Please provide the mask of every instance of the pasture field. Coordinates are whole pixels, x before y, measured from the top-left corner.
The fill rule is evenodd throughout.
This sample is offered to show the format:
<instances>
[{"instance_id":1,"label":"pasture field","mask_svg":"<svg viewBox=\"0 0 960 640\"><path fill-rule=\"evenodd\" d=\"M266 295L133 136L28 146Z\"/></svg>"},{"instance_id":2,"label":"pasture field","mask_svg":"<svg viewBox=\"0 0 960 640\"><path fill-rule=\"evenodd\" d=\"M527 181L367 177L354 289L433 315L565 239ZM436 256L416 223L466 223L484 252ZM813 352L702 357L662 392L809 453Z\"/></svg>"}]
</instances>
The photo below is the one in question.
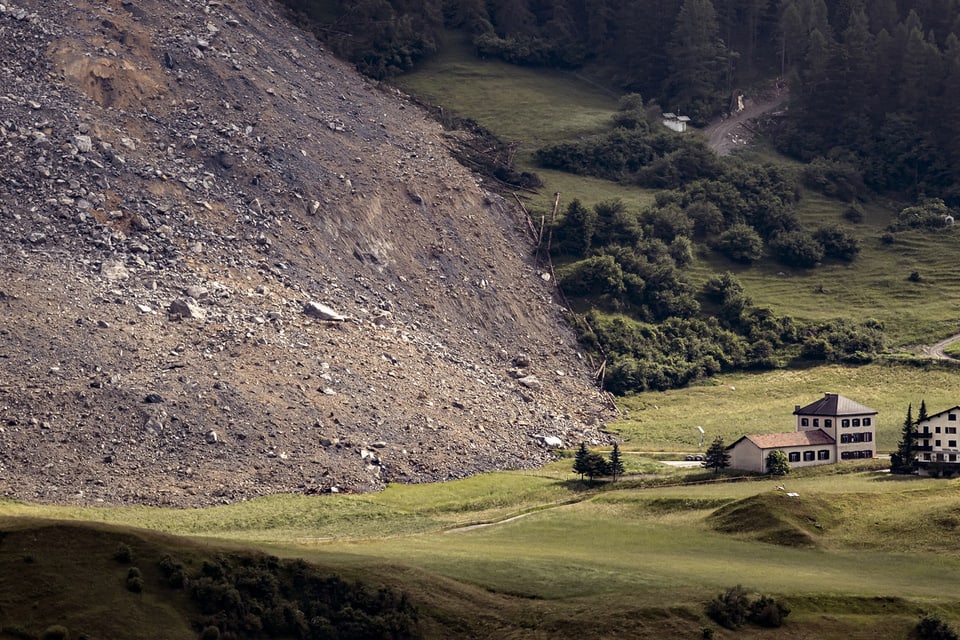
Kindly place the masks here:
<instances>
[{"instance_id":1,"label":"pasture field","mask_svg":"<svg viewBox=\"0 0 960 640\"><path fill-rule=\"evenodd\" d=\"M838 393L878 411L876 433L878 450L885 453L895 450L900 438L908 406L912 404L914 419L923 400L930 414L955 406L960 400L960 368L955 363L930 361L917 364L884 362L860 366L844 366L836 365L755 373L741 373L720 375L689 388L637 394L617 400L623 411L620 419L611 423L608 427L624 439L623 450L696 452L699 442L698 424L706 431L704 447L708 446L714 437L721 436L728 445L744 434L790 431L795 430L794 407L804 406L822 397L825 392Z\"/></svg>"},{"instance_id":2,"label":"pasture field","mask_svg":"<svg viewBox=\"0 0 960 640\"><path fill-rule=\"evenodd\" d=\"M109 550L109 530L128 541L171 546L180 555L250 545L282 557L300 557L344 576L403 587L421 608L428 637L448 637L452 625L462 625L463 637L631 637L642 638L689 637L703 627L717 628L717 637L731 637L702 614L705 601L735 584L780 598L793 610L785 626L775 633L781 638L904 637L923 612L934 611L953 621L958 604L953 587L960 573L960 481L894 477L874 470L837 474L834 469L779 479L637 488L629 481L588 486L575 480L567 459L540 472L503 472L439 484L393 487L378 495L277 497L192 512L144 509L73 509L0 502L0 531L49 526L42 519L55 518L64 532L75 519ZM0 564L14 562L34 553L21 544L0 546ZM136 609L147 618L176 605L152 596ZM120 597L92 573L90 591L112 602ZM353 528L360 511L376 517L379 528ZM74 533L60 543L74 552L85 536ZM193 539L158 537L146 530L175 531ZM17 595L0 588L0 601L15 606ZM735 637L770 637L750 626ZM58 577L68 570L63 560L56 563ZM778 484L799 496L788 497ZM412 530L410 517L421 521ZM460 528L465 523L490 525Z\"/></svg>"}]
</instances>

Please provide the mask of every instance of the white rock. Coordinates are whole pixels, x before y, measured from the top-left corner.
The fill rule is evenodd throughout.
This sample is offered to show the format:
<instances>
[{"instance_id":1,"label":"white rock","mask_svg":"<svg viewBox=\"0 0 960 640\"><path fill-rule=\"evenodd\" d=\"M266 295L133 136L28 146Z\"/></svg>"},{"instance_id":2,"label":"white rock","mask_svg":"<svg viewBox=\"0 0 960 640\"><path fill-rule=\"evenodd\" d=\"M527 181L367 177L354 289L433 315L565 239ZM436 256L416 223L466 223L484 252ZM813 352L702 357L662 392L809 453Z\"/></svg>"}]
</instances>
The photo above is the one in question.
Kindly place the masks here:
<instances>
[{"instance_id":1,"label":"white rock","mask_svg":"<svg viewBox=\"0 0 960 640\"><path fill-rule=\"evenodd\" d=\"M333 321L342 321L346 319L345 316L340 314L330 307L321 303L314 302L310 301L304 307L304 312L308 315L322 320Z\"/></svg>"}]
</instances>

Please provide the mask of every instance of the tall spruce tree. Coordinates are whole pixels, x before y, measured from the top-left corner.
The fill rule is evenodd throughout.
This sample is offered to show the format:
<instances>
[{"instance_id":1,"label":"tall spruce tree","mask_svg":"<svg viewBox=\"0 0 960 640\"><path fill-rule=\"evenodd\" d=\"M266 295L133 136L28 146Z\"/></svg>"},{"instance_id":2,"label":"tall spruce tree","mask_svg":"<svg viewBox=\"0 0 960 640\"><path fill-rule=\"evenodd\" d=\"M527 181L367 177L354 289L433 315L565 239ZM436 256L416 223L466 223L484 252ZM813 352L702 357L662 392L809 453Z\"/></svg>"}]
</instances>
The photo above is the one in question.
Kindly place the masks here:
<instances>
[{"instance_id":1,"label":"tall spruce tree","mask_svg":"<svg viewBox=\"0 0 960 640\"><path fill-rule=\"evenodd\" d=\"M579 473L581 480L589 472L588 463L588 458L590 453L586 447L585 443L581 442L576 454L573 469L574 472Z\"/></svg>"},{"instance_id":2,"label":"tall spruce tree","mask_svg":"<svg viewBox=\"0 0 960 640\"><path fill-rule=\"evenodd\" d=\"M609 459L608 465L608 472L613 478L615 483L619 477L624 474L624 467L621 454L617 443L614 443Z\"/></svg>"},{"instance_id":3,"label":"tall spruce tree","mask_svg":"<svg viewBox=\"0 0 960 640\"><path fill-rule=\"evenodd\" d=\"M901 439L898 445L897 451L891 454L891 472L897 474L911 474L916 468L916 457L915 446L913 438L913 432L916 425L912 417L912 403L908 406L908 410L903 425ZM927 419L925 401L922 401L920 412L923 420Z\"/></svg>"},{"instance_id":4,"label":"tall spruce tree","mask_svg":"<svg viewBox=\"0 0 960 640\"><path fill-rule=\"evenodd\" d=\"M715 438L705 454L702 466L707 469L713 469L715 473L730 466L730 455L726 450L723 439L720 435Z\"/></svg>"},{"instance_id":5,"label":"tall spruce tree","mask_svg":"<svg viewBox=\"0 0 960 640\"><path fill-rule=\"evenodd\" d=\"M719 97L727 61L727 49L719 35L719 26L715 10L711 0L685 0L680 9L667 51L669 58L671 97L674 101L670 106L695 118L706 119L711 115L711 109Z\"/></svg>"}]
</instances>

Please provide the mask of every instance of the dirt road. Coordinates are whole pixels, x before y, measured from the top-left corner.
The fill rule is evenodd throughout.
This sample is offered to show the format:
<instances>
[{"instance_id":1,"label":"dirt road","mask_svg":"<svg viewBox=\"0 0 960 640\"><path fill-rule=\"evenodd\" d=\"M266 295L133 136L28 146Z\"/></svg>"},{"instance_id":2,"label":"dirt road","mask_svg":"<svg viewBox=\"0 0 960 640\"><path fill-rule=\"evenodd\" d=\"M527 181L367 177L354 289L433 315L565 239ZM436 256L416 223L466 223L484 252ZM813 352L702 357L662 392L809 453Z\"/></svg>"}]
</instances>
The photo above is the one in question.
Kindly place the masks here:
<instances>
[{"instance_id":1,"label":"dirt road","mask_svg":"<svg viewBox=\"0 0 960 640\"><path fill-rule=\"evenodd\" d=\"M748 97L744 100L744 109L738 113L717 120L704 129L710 147L720 155L726 155L738 147L745 145L753 135L750 129L750 122L763 114L777 109L784 105L788 97L788 93L785 89L780 91L779 95Z\"/></svg>"}]
</instances>

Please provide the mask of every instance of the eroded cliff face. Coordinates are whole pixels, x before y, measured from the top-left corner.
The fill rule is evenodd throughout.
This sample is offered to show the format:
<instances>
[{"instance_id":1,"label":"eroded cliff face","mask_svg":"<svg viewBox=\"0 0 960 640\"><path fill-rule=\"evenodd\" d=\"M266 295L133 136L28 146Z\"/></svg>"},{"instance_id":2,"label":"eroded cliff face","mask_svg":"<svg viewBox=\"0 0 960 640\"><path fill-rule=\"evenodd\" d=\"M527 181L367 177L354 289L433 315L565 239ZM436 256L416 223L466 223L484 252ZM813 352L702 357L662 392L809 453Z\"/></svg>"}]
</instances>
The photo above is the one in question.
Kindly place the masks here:
<instances>
[{"instance_id":1,"label":"eroded cliff face","mask_svg":"<svg viewBox=\"0 0 960 640\"><path fill-rule=\"evenodd\" d=\"M199 505L240 500L275 492L373 491L386 483L444 480L487 470L538 465L552 456L542 437L557 436L568 446L598 440L607 405L591 383L590 364L582 358L541 273L533 264L521 214L450 158L453 138L396 92L371 85L286 21L279 6L260 0L193 2L185 0L21 1L0 4L0 420L0 492L34 502Z\"/></svg>"}]
</instances>

